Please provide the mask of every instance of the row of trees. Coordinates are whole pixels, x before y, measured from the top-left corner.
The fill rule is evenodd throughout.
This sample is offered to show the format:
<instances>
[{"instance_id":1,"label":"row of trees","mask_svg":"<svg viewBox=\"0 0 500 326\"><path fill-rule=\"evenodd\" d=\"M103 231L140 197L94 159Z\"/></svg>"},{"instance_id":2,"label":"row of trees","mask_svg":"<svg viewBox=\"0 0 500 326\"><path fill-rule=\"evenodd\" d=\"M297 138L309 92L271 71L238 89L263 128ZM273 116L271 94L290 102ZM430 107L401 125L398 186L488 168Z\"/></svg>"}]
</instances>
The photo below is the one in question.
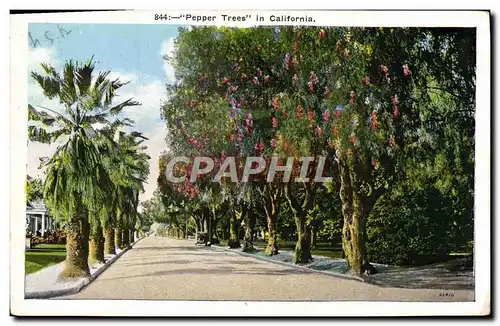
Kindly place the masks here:
<instances>
[{"instance_id":1,"label":"row of trees","mask_svg":"<svg viewBox=\"0 0 500 326\"><path fill-rule=\"evenodd\" d=\"M146 139L140 132L133 131L133 121L123 116L123 110L129 107L141 104L131 99L121 102L115 102L118 90L126 84L118 79L109 79L109 71L95 73L95 62L91 59L83 63L71 61L66 62L60 74L50 64L41 64L41 72L31 71L31 76L47 98L59 104L57 108L49 108L37 105L37 103L29 104L29 121L28 132L30 141L52 144L56 141L60 142L52 156L42 158L40 168L44 170L43 182L37 181L40 186L38 192L42 197L52 216L63 222L67 236L67 253L62 278L89 276L89 263L104 262L104 254L115 254L115 247L124 248L134 241L136 226L141 224L137 210L139 203L139 194L149 173L149 158L143 143ZM28 187L32 188L33 180Z\"/></svg>"},{"instance_id":2,"label":"row of trees","mask_svg":"<svg viewBox=\"0 0 500 326\"><path fill-rule=\"evenodd\" d=\"M311 261L311 244L314 234L325 234L325 225L340 225L342 245L351 273L358 275L374 271L369 258L392 260L391 256L408 263L414 257L448 251L472 240L473 208L475 53L475 31L471 29L278 27L236 28L196 27L180 30L175 53L169 60L175 69L177 83L168 87L169 97L162 109L162 115L169 129L168 150L159 159L158 197L162 202L166 215L192 219L199 231L207 231L211 240L213 231L227 218L230 231L229 247L239 247L239 225L245 224L244 250L251 250L255 225L263 216L268 236L267 254L278 254L278 238L283 212L294 217L296 245L294 259L297 264ZM226 157L235 157L235 167L240 177L248 156L260 156L267 162L266 169L246 182L233 182L228 177L213 183L213 176ZM176 164L175 176L188 175L183 184L169 183L166 172L167 163L176 156L186 156L192 159L190 164ZM289 157L295 158L289 180L282 172L271 182L265 178L272 160L285 166ZM193 161L195 157L210 157L215 163L214 172L190 179L192 167L205 168L208 162ZM307 172L309 179L299 183L293 181L300 172L299 157L315 157ZM332 182L313 182L319 162ZM438 248L421 249L430 239L443 245ZM402 252L391 252L391 240L394 247ZM402 233L395 241L393 234Z\"/></svg>"}]
</instances>

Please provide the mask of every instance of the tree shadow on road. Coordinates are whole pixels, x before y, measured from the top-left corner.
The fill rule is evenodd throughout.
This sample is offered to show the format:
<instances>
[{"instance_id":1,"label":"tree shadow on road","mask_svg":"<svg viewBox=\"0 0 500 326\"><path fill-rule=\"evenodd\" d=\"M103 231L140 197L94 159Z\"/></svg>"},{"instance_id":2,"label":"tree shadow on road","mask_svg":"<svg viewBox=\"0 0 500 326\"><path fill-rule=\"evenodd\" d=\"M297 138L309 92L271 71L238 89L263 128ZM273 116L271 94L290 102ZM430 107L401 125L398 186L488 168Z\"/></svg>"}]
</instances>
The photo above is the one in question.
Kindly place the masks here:
<instances>
[{"instance_id":1,"label":"tree shadow on road","mask_svg":"<svg viewBox=\"0 0 500 326\"><path fill-rule=\"evenodd\" d=\"M131 267L153 265L151 266L160 265L169 265L178 264L182 265L186 264L197 263L197 260L170 260L160 261L142 262L136 259L136 262L127 260L121 262L121 265ZM252 265L259 264L259 262L255 262L250 260L246 261L241 260L231 261L222 261L218 259L209 259L211 260L204 259L203 264L216 265L222 265L226 266L231 265ZM152 259L148 257L148 260ZM141 260L144 261L144 259Z\"/></svg>"},{"instance_id":2,"label":"tree shadow on road","mask_svg":"<svg viewBox=\"0 0 500 326\"><path fill-rule=\"evenodd\" d=\"M176 269L136 275L132 275L120 277L103 277L104 275L99 278L99 281L112 281L120 279L128 279L149 277L153 277L173 275L218 275L218 276L234 274L241 275L250 275L281 276L303 274L308 274L307 272L294 269L289 269L277 270L262 268L252 268L251 270L237 269L232 269L227 267L225 268L194 268Z\"/></svg>"}]
</instances>

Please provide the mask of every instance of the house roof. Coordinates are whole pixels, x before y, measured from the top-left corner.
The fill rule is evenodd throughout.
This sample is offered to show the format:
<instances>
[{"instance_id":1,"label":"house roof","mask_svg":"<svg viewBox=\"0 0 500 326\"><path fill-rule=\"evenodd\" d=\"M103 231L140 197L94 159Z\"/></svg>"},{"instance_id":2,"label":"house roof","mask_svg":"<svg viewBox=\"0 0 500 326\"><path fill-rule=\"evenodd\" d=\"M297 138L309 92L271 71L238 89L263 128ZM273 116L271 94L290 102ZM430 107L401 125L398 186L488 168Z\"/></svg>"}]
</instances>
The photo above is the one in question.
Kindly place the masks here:
<instances>
[{"instance_id":1,"label":"house roof","mask_svg":"<svg viewBox=\"0 0 500 326\"><path fill-rule=\"evenodd\" d=\"M42 200L40 199L36 199L38 200L34 200L27 203L27 207L26 210L29 214L29 212L34 213L43 213L47 214L47 209Z\"/></svg>"}]
</instances>

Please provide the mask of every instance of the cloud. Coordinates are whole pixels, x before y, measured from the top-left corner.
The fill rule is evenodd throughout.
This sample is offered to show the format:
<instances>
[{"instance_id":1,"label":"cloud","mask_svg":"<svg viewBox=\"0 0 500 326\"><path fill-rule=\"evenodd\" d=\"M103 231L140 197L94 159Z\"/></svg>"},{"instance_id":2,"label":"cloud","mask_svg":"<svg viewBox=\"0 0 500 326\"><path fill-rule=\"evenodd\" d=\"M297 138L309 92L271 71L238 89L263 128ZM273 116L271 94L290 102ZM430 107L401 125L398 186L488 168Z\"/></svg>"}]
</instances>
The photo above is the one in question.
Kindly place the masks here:
<instances>
[{"instance_id":1,"label":"cloud","mask_svg":"<svg viewBox=\"0 0 500 326\"><path fill-rule=\"evenodd\" d=\"M167 149L166 147L165 138L168 132L163 122L159 122L153 126L150 131L145 133L145 135L149 140L145 141L145 143L148 147L148 153L151 157L150 162L150 172L147 183L143 185L145 192L140 195L140 200L143 201L148 199L152 197L153 193L157 187L157 180L159 173L158 159L161 153Z\"/></svg>"},{"instance_id":2,"label":"cloud","mask_svg":"<svg viewBox=\"0 0 500 326\"><path fill-rule=\"evenodd\" d=\"M54 66L58 66L58 62L56 56L56 52L54 48L36 47L38 48L30 48L28 52L28 65L29 71L34 71L32 70L40 71L40 63L48 63Z\"/></svg>"},{"instance_id":3,"label":"cloud","mask_svg":"<svg viewBox=\"0 0 500 326\"><path fill-rule=\"evenodd\" d=\"M175 40L174 38L170 38L166 40L161 44L160 54L163 58L165 56L170 57L174 55L175 51ZM167 83L170 84L174 82L175 80L175 71L171 64L170 64L168 60L164 60L163 67L165 74L165 78Z\"/></svg>"}]
</instances>

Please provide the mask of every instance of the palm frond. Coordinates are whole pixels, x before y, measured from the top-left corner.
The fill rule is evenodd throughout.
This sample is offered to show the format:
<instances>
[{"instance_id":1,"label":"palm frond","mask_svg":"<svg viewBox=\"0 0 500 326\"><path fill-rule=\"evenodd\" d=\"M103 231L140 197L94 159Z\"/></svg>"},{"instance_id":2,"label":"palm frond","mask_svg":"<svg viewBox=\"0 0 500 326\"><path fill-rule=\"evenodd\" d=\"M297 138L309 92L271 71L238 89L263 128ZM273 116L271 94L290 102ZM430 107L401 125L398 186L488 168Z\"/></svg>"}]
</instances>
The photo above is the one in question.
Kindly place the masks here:
<instances>
[{"instance_id":1,"label":"palm frond","mask_svg":"<svg viewBox=\"0 0 500 326\"><path fill-rule=\"evenodd\" d=\"M132 99L129 99L109 109L109 112L112 114L117 114L121 112L124 108L129 107L135 106L139 106L142 104Z\"/></svg>"},{"instance_id":2,"label":"palm frond","mask_svg":"<svg viewBox=\"0 0 500 326\"><path fill-rule=\"evenodd\" d=\"M42 89L45 96L50 99L54 99L56 97L60 95L60 81L53 78L49 76L43 76L39 74L36 72L31 72L32 77L38 84Z\"/></svg>"}]
</instances>

